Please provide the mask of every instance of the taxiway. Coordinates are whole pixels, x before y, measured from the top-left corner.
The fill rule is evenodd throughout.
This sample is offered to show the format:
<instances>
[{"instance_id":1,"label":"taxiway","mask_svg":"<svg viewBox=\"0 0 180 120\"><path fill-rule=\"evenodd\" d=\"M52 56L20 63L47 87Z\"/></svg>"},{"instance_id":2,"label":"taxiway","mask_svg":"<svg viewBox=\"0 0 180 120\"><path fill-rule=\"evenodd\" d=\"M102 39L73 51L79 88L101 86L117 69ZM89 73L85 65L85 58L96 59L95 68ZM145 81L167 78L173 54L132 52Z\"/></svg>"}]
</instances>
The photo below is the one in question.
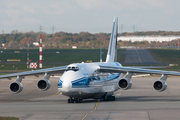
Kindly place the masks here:
<instances>
[{"instance_id":1,"label":"taxiway","mask_svg":"<svg viewBox=\"0 0 180 120\"><path fill-rule=\"evenodd\" d=\"M115 93L116 101L105 101L89 99L82 102L84 103L75 103L67 104L67 97L57 94L57 84L58 78L51 78L51 88L47 91L43 91L39 90L36 86L37 82L40 78L32 77L27 77L22 83L24 87L23 91L18 94L11 93L9 89L9 84L13 81L6 80L4 79L0 81L0 116L11 116L20 118L20 120L82 120L136 120L170 120L168 119L179 120L180 118L180 77L171 77L167 79L168 89L163 92L158 92L154 90L152 86L154 81L160 77L151 77L133 78L132 80L133 84L132 89L126 90L120 90Z\"/></svg>"}]
</instances>

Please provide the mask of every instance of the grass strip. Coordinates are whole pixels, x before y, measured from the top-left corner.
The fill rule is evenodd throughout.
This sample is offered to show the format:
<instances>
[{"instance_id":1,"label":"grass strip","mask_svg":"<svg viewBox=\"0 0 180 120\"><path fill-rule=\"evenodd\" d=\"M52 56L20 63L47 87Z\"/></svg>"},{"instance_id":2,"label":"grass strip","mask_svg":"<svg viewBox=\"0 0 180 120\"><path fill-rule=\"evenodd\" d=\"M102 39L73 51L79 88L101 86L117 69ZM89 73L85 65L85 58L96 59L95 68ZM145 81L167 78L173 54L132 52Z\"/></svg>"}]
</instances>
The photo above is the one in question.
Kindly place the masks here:
<instances>
[{"instance_id":1,"label":"grass strip","mask_svg":"<svg viewBox=\"0 0 180 120\"><path fill-rule=\"evenodd\" d=\"M1 117L0 115L0 120L19 120L19 118L11 117Z\"/></svg>"}]
</instances>

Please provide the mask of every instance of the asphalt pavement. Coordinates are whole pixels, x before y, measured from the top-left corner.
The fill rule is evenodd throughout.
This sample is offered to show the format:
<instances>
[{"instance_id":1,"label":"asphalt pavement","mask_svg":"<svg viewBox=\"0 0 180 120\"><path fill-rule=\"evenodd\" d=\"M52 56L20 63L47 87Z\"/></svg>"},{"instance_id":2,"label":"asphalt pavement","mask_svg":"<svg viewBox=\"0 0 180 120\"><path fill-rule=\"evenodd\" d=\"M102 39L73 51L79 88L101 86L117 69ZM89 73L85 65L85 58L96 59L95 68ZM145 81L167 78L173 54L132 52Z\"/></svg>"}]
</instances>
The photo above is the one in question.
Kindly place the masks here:
<instances>
[{"instance_id":1,"label":"asphalt pavement","mask_svg":"<svg viewBox=\"0 0 180 120\"><path fill-rule=\"evenodd\" d=\"M52 85L50 89L46 91L39 90L36 86L37 82L40 78L32 77L26 77L22 83L24 87L23 92L16 94L9 92L9 86L12 81L4 79L0 81L0 116L11 116L20 118L20 120L171 120L179 120L180 118L180 77L172 77L168 78L167 82L168 86L167 90L163 92L158 92L154 90L152 86L154 81L158 80L160 76L154 77L148 77L132 78L133 85L131 89L127 90L120 90L115 93L116 101L107 101L88 99L83 101L83 103L74 103L68 104L67 101L68 98L62 95L57 94L57 84L58 78L51 78L51 83Z\"/></svg>"},{"instance_id":2,"label":"asphalt pavement","mask_svg":"<svg viewBox=\"0 0 180 120\"><path fill-rule=\"evenodd\" d=\"M138 65L136 64L141 65L160 65L163 63L160 63L150 54L148 50L144 49L126 49L124 53L124 56L123 63L121 64Z\"/></svg>"}]
</instances>

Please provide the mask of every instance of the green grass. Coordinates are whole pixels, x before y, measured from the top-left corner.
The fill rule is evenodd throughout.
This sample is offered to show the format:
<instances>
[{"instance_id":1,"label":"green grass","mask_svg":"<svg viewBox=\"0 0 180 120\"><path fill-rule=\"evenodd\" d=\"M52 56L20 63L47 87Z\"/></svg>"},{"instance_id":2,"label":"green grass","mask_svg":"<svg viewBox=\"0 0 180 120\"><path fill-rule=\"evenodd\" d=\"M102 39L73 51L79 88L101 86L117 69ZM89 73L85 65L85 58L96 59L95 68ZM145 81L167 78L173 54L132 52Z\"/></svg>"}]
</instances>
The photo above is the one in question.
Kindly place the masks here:
<instances>
[{"instance_id":1,"label":"green grass","mask_svg":"<svg viewBox=\"0 0 180 120\"><path fill-rule=\"evenodd\" d=\"M43 68L55 67L60 66L67 65L71 63L76 63L87 62L85 61L90 60L93 62L99 62L100 60L100 49L44 49L43 52L43 62L52 63L50 64L43 64ZM27 50L25 49L13 49L7 50L0 50L1 51L3 51L3 53L0 53L0 60L3 62L3 61L7 61L7 59L20 59L21 61L22 62L26 62L27 60ZM1 63L0 61L0 70L29 70L27 67L26 63L18 63L19 62L14 63ZM30 49L29 52L30 52L29 57L32 62L39 62L39 49ZM124 50L122 49L118 49L118 54L117 59L120 64L123 60L123 53L120 53ZM102 49L102 58L104 62L106 58L107 51L106 49ZM21 53L14 53L14 51L18 51ZM58 52L60 53L55 53Z\"/></svg>"},{"instance_id":2,"label":"green grass","mask_svg":"<svg viewBox=\"0 0 180 120\"><path fill-rule=\"evenodd\" d=\"M172 71L179 71L180 73L180 67L178 66L171 66L173 67L165 68L160 68L156 70L159 70Z\"/></svg>"},{"instance_id":3,"label":"green grass","mask_svg":"<svg viewBox=\"0 0 180 120\"><path fill-rule=\"evenodd\" d=\"M148 50L159 62L164 63L172 64L176 64L180 63L180 50L168 49L148 49Z\"/></svg>"},{"instance_id":4,"label":"green grass","mask_svg":"<svg viewBox=\"0 0 180 120\"><path fill-rule=\"evenodd\" d=\"M100 50L98 49L44 49L43 52L43 62L47 62L52 64L43 64L43 68L46 68L55 67L67 65L71 63L78 63L85 62L88 60L92 60L92 62L99 62L100 57ZM149 49L149 51L159 62L164 63L172 63L176 64L180 63L180 50L166 49ZM3 53L0 53L0 60L3 61L7 61L7 59L19 59L23 62L26 62L27 50L25 49L7 49L5 50L0 50L1 51L3 51ZM18 63L18 62L11 64L13 63L4 63L0 62L0 71L5 71L9 70L16 71L28 71L26 63ZM39 62L39 49L30 49L30 60L33 62ZM120 63L124 62L123 61L124 54L122 52L125 50L123 49L118 49L118 52L117 61ZM106 59L107 49L102 49L103 54L102 55L103 61L107 60ZM167 70L180 70L180 67L171 67L173 68L164 69ZM20 51L20 53L14 53L14 51ZM55 53L58 52L60 53Z\"/></svg>"},{"instance_id":5,"label":"green grass","mask_svg":"<svg viewBox=\"0 0 180 120\"><path fill-rule=\"evenodd\" d=\"M75 50L69 49L44 49L43 52L43 62L61 62L65 63L80 62L88 60L99 61L99 49L73 49ZM20 59L20 60L25 62L27 58L26 56L27 56L26 50L2 50L5 52L2 54L0 54L0 60L3 61L7 61L7 59ZM30 54L29 56L31 61L36 62L40 61L39 60L39 50L37 49L31 49L29 50ZM14 53L14 51L20 51L20 53ZM108 52L104 49L103 52L104 53ZM105 59L105 54L103 54L103 59ZM58 52L60 53L55 53ZM12 53L9 53L10 52Z\"/></svg>"},{"instance_id":6,"label":"green grass","mask_svg":"<svg viewBox=\"0 0 180 120\"><path fill-rule=\"evenodd\" d=\"M19 120L19 118L11 117L0 117L0 120Z\"/></svg>"},{"instance_id":7,"label":"green grass","mask_svg":"<svg viewBox=\"0 0 180 120\"><path fill-rule=\"evenodd\" d=\"M67 65L71 63L85 62L88 60L92 60L92 62L99 62L100 57L100 50L98 49L44 49L43 56L43 62L47 62L52 64L43 64L43 68L46 68L55 67ZM160 62L165 63L180 63L180 50L164 49L149 49L150 53ZM26 54L27 50L25 49L12 49L8 50L0 50L1 51L3 51L3 53L0 53L0 60L3 61L7 61L7 59L21 59L22 62L26 62ZM7 63L5 64L0 62L0 71L7 72L15 72L28 71L32 69L27 69L27 67L26 63ZM33 62L38 62L39 60L39 49L30 49L30 58L32 61ZM118 49L118 52L117 61L122 64L124 55L123 53L124 49ZM164 70L169 70L180 71L180 67L169 67L171 68L161 69ZM106 58L107 50L106 49L102 49L103 55L102 53L103 60L104 62ZM14 53L14 51L20 51L20 53ZM58 52L60 53L55 53Z\"/></svg>"}]
</instances>

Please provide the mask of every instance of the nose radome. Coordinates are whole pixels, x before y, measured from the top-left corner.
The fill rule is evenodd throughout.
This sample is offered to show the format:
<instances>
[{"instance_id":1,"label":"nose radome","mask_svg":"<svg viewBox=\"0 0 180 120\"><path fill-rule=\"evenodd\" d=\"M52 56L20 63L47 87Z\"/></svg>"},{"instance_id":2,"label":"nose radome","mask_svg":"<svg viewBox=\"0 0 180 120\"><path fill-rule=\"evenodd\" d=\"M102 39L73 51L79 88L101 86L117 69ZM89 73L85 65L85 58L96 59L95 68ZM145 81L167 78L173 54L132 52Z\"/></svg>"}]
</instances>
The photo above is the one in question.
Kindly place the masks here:
<instances>
[{"instance_id":1,"label":"nose radome","mask_svg":"<svg viewBox=\"0 0 180 120\"><path fill-rule=\"evenodd\" d=\"M70 82L63 82L62 87L64 92L69 92L70 91L72 87L72 83Z\"/></svg>"}]
</instances>

